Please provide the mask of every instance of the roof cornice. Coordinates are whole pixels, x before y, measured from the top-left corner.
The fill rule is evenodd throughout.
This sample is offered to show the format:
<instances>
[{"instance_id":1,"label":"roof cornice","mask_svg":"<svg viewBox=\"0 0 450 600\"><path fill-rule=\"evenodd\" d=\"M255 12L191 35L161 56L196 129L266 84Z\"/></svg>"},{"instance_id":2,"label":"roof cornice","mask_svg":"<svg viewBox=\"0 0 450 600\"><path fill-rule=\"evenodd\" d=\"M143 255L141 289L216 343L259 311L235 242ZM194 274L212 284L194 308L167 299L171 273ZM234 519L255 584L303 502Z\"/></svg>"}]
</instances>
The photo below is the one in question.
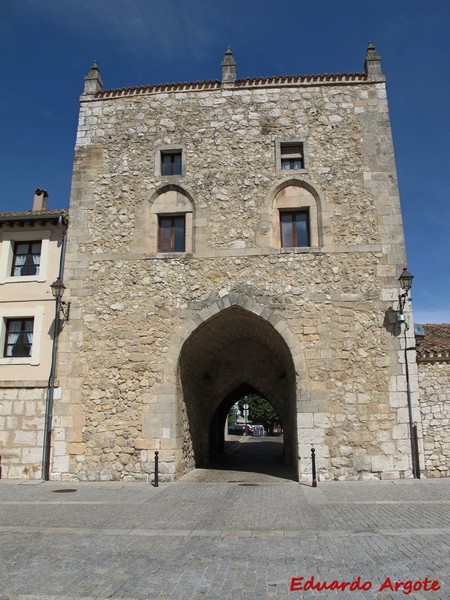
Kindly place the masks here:
<instances>
[{"instance_id":1,"label":"roof cornice","mask_svg":"<svg viewBox=\"0 0 450 600\"><path fill-rule=\"evenodd\" d=\"M368 83L372 84L384 82L384 77L377 80L369 79L365 73L343 73L339 74L304 75L248 78L238 80L231 86L223 87L222 82L218 80L172 83L100 90L93 96L81 100L88 100L109 99L127 96L148 95L160 93L171 93L224 90L228 92L259 88L299 87L323 85L333 85L364 84Z\"/></svg>"},{"instance_id":2,"label":"roof cornice","mask_svg":"<svg viewBox=\"0 0 450 600\"><path fill-rule=\"evenodd\" d=\"M54 210L26 211L14 212L6 212L0 213L0 227L6 225L11 227L15 225L23 226L29 223L29 224L33 225L39 222L43 223L47 223L49 222L56 225L60 217L63 217L64 223L67 224L68 218L68 210L64 209L56 209Z\"/></svg>"}]
</instances>

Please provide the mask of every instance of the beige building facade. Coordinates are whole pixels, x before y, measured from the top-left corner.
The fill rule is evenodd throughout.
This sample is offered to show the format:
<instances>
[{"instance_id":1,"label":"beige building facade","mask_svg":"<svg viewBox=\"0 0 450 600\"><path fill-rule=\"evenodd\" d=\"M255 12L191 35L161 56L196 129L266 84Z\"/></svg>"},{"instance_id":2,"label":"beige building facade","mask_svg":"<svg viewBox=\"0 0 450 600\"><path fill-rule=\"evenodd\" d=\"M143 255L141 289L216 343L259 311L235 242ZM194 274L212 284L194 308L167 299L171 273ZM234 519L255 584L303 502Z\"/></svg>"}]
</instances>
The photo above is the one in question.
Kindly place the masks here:
<instances>
[{"instance_id":1,"label":"beige building facade","mask_svg":"<svg viewBox=\"0 0 450 600\"><path fill-rule=\"evenodd\" d=\"M398 323L398 278L405 264L405 249L384 76L376 49L369 43L363 73L238 79L234 56L227 50L220 80L104 90L96 63L88 74L81 100L73 176L65 279L72 305L71 318L60 337L59 372L63 395L55 405L53 479L146 480L152 471L154 452L159 451L161 478L172 481L196 466L207 465L222 450L225 416L236 399L254 390L275 406L284 425L285 460L296 467L299 479L311 477L311 446L316 450L320 477L328 480L412 477L410 427L412 420L418 427L420 461L424 461L415 353L408 353L409 393L406 380L405 347L414 346L414 330ZM409 301L405 308L406 320L411 320Z\"/></svg>"},{"instance_id":2,"label":"beige building facade","mask_svg":"<svg viewBox=\"0 0 450 600\"><path fill-rule=\"evenodd\" d=\"M32 211L0 213L0 453L3 478L41 479L44 438L44 428L49 391L54 340L55 304L50 285L57 279L61 266L61 254L67 222L67 211L46 209L47 192L36 189ZM52 393L55 399L62 397L58 379L54 379Z\"/></svg>"}]
</instances>

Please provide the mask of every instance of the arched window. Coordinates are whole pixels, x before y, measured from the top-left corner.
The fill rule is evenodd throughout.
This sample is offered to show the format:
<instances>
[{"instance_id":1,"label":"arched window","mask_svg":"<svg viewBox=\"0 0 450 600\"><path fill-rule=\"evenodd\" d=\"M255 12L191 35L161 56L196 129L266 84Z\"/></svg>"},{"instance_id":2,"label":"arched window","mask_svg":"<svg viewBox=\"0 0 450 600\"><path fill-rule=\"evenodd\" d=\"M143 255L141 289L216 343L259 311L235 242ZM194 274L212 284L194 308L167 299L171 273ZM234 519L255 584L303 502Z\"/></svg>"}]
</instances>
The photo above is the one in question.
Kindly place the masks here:
<instances>
[{"instance_id":1,"label":"arched window","mask_svg":"<svg viewBox=\"0 0 450 600\"><path fill-rule=\"evenodd\" d=\"M150 226L150 241L153 251L159 253L168 253L193 252L193 204L188 194L181 188L177 186L167 186L160 190L151 207L150 212L151 221Z\"/></svg>"},{"instance_id":2,"label":"arched window","mask_svg":"<svg viewBox=\"0 0 450 600\"><path fill-rule=\"evenodd\" d=\"M276 247L289 248L316 247L320 245L319 238L318 208L316 198L310 190L305 187L301 181L291 181L282 186L274 197L272 211L272 245Z\"/></svg>"}]
</instances>

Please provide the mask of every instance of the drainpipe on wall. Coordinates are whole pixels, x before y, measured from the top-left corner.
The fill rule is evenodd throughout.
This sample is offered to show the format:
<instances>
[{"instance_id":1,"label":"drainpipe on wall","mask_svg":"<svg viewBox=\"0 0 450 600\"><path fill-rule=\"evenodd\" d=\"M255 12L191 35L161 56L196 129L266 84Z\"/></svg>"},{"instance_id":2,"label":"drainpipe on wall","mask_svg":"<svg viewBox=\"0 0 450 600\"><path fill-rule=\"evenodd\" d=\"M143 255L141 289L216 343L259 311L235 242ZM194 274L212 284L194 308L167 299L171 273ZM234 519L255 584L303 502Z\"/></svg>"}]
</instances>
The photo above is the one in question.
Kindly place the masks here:
<instances>
[{"instance_id":1,"label":"drainpipe on wall","mask_svg":"<svg viewBox=\"0 0 450 600\"><path fill-rule=\"evenodd\" d=\"M43 452L41 478L44 482L50 480L50 465L52 422L53 416L54 393L56 373L56 366L58 343L60 328L61 296L58 296L55 300L55 309L53 339L50 374L47 387L45 413L43 447ZM64 224L62 215L59 215L58 224L62 232L60 261L58 278L63 280L67 229Z\"/></svg>"},{"instance_id":2,"label":"drainpipe on wall","mask_svg":"<svg viewBox=\"0 0 450 600\"><path fill-rule=\"evenodd\" d=\"M407 330L405 326L404 333L404 343L405 347L404 351L405 369L406 385L409 423L409 427L411 450L412 464L413 478L420 479L420 466L418 449L417 430L413 418L410 380L408 354L408 351L417 349L415 347L407 347Z\"/></svg>"}]
</instances>

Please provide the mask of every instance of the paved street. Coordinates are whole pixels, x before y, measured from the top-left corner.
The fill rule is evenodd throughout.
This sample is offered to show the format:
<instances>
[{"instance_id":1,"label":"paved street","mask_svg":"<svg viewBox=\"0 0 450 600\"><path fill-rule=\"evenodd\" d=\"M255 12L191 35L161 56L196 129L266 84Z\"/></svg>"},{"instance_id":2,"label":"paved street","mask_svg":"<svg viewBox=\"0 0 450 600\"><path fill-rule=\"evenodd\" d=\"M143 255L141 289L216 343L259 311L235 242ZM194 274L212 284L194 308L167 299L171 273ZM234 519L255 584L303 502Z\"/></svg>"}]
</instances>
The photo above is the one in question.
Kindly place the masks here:
<instances>
[{"instance_id":1,"label":"paved street","mask_svg":"<svg viewBox=\"0 0 450 600\"><path fill-rule=\"evenodd\" d=\"M205 482L216 483L220 482L243 483L277 483L289 481L297 481L297 475L295 469L284 464L283 457L283 436L256 438L249 436L239 436L227 435L225 445L225 455L217 460L207 469L197 469L192 471L183 478L183 482Z\"/></svg>"},{"instance_id":2,"label":"paved street","mask_svg":"<svg viewBox=\"0 0 450 600\"><path fill-rule=\"evenodd\" d=\"M450 592L450 479L440 480L320 483L316 489L287 480L276 483L258 482L256 475L251 482L194 483L187 481L154 487L150 484L118 483L35 483L0 482L0 600L64 600L103 598L183 600L334 598L405 598L403 591L389 591L396 581L438 580L439 589L411 593L408 598L449 599ZM351 582L356 578L373 585L366 591L290 591L291 579L296 578L294 587L303 586L312 576L316 582ZM385 591L378 589L387 580Z\"/></svg>"}]
</instances>

